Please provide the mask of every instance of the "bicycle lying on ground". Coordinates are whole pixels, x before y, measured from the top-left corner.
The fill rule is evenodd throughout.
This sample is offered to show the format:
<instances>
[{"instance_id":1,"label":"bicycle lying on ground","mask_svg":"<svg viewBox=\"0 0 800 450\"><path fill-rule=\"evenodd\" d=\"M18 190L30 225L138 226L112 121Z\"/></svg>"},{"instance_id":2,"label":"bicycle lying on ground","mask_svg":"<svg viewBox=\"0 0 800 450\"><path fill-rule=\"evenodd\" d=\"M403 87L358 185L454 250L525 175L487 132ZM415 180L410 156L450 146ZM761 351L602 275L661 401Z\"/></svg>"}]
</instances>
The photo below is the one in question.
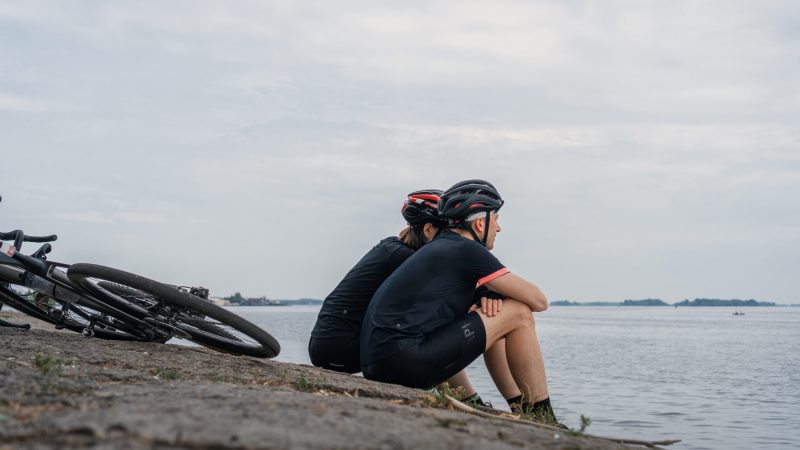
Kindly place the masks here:
<instances>
[{"instance_id":1,"label":"bicycle lying on ground","mask_svg":"<svg viewBox=\"0 0 800 450\"><path fill-rule=\"evenodd\" d=\"M4 253L0 253L0 301L19 311L62 328L80 332L85 336L109 339L165 342L172 337L183 338L220 351L251 356L272 358L280 353L280 345L269 333L237 315L208 301L208 289L168 285L113 268L83 263L70 265L46 260L52 248L49 243L56 240L56 236L29 236L18 230L0 234L0 241L14 241ZM44 244L29 256L19 252L24 242L35 242Z\"/></svg>"}]
</instances>

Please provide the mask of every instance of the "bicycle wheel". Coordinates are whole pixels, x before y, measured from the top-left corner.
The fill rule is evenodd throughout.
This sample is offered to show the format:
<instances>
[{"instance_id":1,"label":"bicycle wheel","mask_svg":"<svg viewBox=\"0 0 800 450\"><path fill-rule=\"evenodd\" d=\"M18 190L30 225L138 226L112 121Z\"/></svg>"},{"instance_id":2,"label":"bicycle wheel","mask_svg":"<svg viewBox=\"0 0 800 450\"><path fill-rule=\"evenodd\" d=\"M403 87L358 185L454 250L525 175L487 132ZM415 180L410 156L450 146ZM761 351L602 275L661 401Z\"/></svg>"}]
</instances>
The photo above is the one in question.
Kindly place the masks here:
<instances>
[{"instance_id":1,"label":"bicycle wheel","mask_svg":"<svg viewBox=\"0 0 800 450\"><path fill-rule=\"evenodd\" d=\"M267 332L243 318L205 299L189 293L178 287L165 284L134 274L116 269L92 264L80 263L71 265L67 272L68 276L73 282L94 295L100 301L108 301L118 307L128 307L131 312L144 313L143 320L176 328L186 334L192 341L217 350L250 356L272 358L280 353L280 344Z\"/></svg>"},{"instance_id":2,"label":"bicycle wheel","mask_svg":"<svg viewBox=\"0 0 800 450\"><path fill-rule=\"evenodd\" d=\"M57 328L63 328L89 336L110 340L123 340L128 341L143 340L143 337L124 329L125 325L113 318L85 306L77 305L60 301L18 285L2 282L0 286L0 302L4 303L18 311L42 321L52 324Z\"/></svg>"}]
</instances>

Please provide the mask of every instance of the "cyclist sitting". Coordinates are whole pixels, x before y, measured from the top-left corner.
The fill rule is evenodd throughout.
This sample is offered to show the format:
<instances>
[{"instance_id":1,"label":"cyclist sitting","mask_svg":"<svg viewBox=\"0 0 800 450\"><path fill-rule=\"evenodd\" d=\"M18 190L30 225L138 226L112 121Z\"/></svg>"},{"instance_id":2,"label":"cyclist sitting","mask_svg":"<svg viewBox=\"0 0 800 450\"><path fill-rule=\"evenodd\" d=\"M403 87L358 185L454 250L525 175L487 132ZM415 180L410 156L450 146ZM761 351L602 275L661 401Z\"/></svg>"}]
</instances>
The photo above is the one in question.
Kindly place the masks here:
<instances>
[{"instance_id":1,"label":"cyclist sitting","mask_svg":"<svg viewBox=\"0 0 800 450\"><path fill-rule=\"evenodd\" d=\"M408 225L396 237L392 236L382 240L374 247L349 271L338 285L325 299L312 332L309 347L310 359L315 366L346 373L361 372L360 351L359 344L363 318L368 305L379 286L407 259L418 249L438 235L447 222L439 217L437 207L442 190L421 190L410 193L404 202L401 212ZM470 399L484 405L468 381L465 372L458 372L448 380L453 387L461 386Z\"/></svg>"},{"instance_id":2,"label":"cyclist sitting","mask_svg":"<svg viewBox=\"0 0 800 450\"><path fill-rule=\"evenodd\" d=\"M366 378L418 388L429 388L457 374L482 353L494 351L497 365L506 369L499 377L492 373L498 388L510 404L544 422L557 423L550 403L543 360L536 334L532 312L541 312L547 308L547 299L538 287L507 269L491 252L499 230L498 211L504 202L492 184L482 180L470 180L458 183L443 194L438 205L439 216L450 221L447 230L414 254L380 286L369 305L363 323L361 341L362 370ZM505 297L501 312L493 316L471 306L477 285Z\"/></svg>"}]
</instances>

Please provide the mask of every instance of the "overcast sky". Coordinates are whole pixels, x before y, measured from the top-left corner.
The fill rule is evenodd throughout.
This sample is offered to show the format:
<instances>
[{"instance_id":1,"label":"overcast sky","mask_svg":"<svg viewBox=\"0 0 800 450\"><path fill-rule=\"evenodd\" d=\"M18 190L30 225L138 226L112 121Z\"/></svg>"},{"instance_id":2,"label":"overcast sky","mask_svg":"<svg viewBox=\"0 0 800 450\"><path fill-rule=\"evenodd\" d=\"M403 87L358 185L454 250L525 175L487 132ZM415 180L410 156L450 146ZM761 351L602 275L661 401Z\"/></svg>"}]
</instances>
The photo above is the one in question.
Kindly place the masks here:
<instances>
[{"instance_id":1,"label":"overcast sky","mask_svg":"<svg viewBox=\"0 0 800 450\"><path fill-rule=\"evenodd\" d=\"M797 1L409 1L65 2L0 0L0 229L60 235L50 259L66 262L93 262L122 268L164 281L208 286L214 295L323 298L371 245L404 227L398 210L407 191L445 187L465 178L492 180L506 200L494 253L512 270L540 285L552 300L614 300L658 297L670 302L696 297L747 298L800 304L800 5Z\"/></svg>"}]
</instances>

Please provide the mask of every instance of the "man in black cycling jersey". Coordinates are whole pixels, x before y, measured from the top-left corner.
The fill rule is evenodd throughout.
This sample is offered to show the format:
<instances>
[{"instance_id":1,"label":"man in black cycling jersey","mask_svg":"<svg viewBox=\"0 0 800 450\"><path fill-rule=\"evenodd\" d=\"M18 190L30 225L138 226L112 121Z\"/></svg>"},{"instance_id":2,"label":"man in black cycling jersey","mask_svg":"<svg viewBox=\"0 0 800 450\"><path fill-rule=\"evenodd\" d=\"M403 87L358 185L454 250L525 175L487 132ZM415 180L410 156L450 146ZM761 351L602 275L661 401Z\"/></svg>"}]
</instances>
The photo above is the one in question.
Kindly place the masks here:
<instances>
[{"instance_id":1,"label":"man in black cycling jersey","mask_svg":"<svg viewBox=\"0 0 800 450\"><path fill-rule=\"evenodd\" d=\"M462 370L481 354L490 351L503 355L507 374L504 380L494 379L507 401L544 422L557 423L550 402L542 356L535 330L532 312L541 312L547 308L547 299L538 287L508 270L490 251L500 227L497 222L498 212L504 202L492 184L482 180L469 180L456 184L442 195L438 207L440 217L448 220L448 229L409 258L377 290L367 309L362 328L361 345L362 370L366 378L418 388L429 388L451 377ZM502 310L493 316L472 307L477 287L504 298ZM516 389L510 388L502 384L514 384Z\"/></svg>"}]
</instances>

